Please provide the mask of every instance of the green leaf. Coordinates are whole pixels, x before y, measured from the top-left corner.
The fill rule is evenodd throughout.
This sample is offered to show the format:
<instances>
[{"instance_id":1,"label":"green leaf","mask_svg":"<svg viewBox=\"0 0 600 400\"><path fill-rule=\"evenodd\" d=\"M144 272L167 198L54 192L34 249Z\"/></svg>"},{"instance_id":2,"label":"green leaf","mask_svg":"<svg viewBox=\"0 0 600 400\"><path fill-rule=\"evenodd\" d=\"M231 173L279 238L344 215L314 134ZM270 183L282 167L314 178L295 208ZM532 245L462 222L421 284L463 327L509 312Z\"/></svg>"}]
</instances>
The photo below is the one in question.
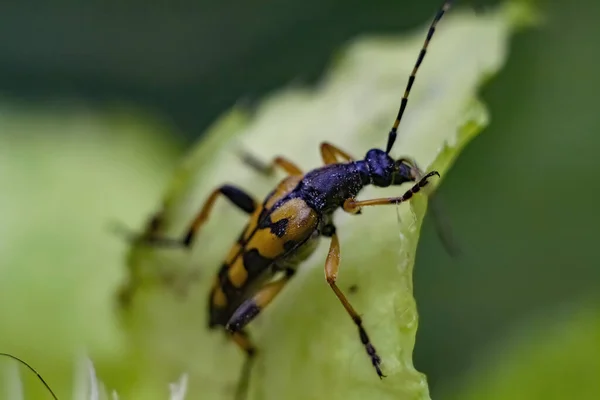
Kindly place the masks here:
<instances>
[{"instance_id":1,"label":"green leaf","mask_svg":"<svg viewBox=\"0 0 600 400\"><path fill-rule=\"evenodd\" d=\"M94 355L97 363L118 358L123 350L123 334L116 327L113 306L115 288L123 279L123 255L126 250L125 241L110 232L110 221L121 221L129 225L140 223L148 210L155 207L170 168L181 153L181 146L168 139L166 126L156 119L129 107L93 110L74 101L66 106L12 102L2 98L0 104L0 200L0 304L0 352L7 352L23 359L39 370L60 398L66 398L72 387L73 363L84 352ZM32 374L23 370L22 375L26 389L24 394L27 399L48 399L49 395ZM15 366L13 361L0 357L0 398L5 398L4 372L6 366Z\"/></svg>"},{"instance_id":2,"label":"green leaf","mask_svg":"<svg viewBox=\"0 0 600 400\"><path fill-rule=\"evenodd\" d=\"M329 242L324 239L315 255L303 264L293 281L261 316L251 324L250 332L260 350L251 379L250 396L254 399L299 399L316 398L339 399L425 399L429 397L425 376L414 369L412 359L418 316L412 292L412 273L421 224L426 210L426 197L418 196L408 205L367 208L360 217L337 213L335 219L341 243L341 264L338 282L343 292L356 285L359 291L347 297L363 317L364 324L383 361L385 380L378 380L352 322L324 280L323 266ZM164 197L164 236L180 237L211 190L224 182L234 183L262 199L278 180L262 177L242 164L236 153L241 148L267 161L276 155L286 156L307 170L321 165L318 148L321 141L330 141L359 158L372 147L384 147L407 79L425 37L424 28L407 37L363 38L351 44L316 88L289 88L266 99L253 116L236 109L220 120L182 163ZM222 200L197 239L191 254L177 249L134 247L130 255L130 281L124 290L132 299L124 312L144 373L154 384L183 371L190 372L190 394L201 393L203 399L231 398L243 361L243 353L219 333L206 330L206 293L217 268L244 224L244 216ZM484 81L494 75L506 60L507 46L514 29L531 19L531 11L520 3L508 2L498 9L481 14L455 9L441 22L417 78L393 154L397 157L411 156L423 170L437 169L444 176L462 148L488 123L488 113L476 94ZM404 187L381 189L369 188L358 196L363 199L402 194Z\"/></svg>"}]
</instances>

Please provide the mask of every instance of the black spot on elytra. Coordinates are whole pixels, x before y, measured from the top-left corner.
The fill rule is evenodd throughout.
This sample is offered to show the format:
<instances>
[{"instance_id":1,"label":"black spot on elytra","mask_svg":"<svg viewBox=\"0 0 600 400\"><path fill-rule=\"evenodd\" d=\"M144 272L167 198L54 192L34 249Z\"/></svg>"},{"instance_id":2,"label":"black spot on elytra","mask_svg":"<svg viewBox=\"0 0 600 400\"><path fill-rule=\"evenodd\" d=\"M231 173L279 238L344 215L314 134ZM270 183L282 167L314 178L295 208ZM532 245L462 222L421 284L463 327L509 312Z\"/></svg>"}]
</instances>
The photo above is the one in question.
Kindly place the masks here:
<instances>
[{"instance_id":1,"label":"black spot on elytra","mask_svg":"<svg viewBox=\"0 0 600 400\"><path fill-rule=\"evenodd\" d=\"M220 285L226 297L229 301L233 298L239 293L239 289L234 286L229 279L228 273L230 266L226 264L223 264L220 269L218 273L218 277Z\"/></svg>"},{"instance_id":2,"label":"black spot on elytra","mask_svg":"<svg viewBox=\"0 0 600 400\"><path fill-rule=\"evenodd\" d=\"M263 208L261 211L260 215L257 222L257 227L258 229L262 229L269 228L272 224L271 216L269 211Z\"/></svg>"},{"instance_id":3,"label":"black spot on elytra","mask_svg":"<svg viewBox=\"0 0 600 400\"><path fill-rule=\"evenodd\" d=\"M208 328L212 329L217 326L224 326L228 319L227 312L227 307L223 308L215 306L212 302L213 297L215 292L215 288L211 289L209 294L208 311L209 316L208 323Z\"/></svg>"},{"instance_id":4,"label":"black spot on elytra","mask_svg":"<svg viewBox=\"0 0 600 400\"><path fill-rule=\"evenodd\" d=\"M258 275L266 269L273 263L272 259L262 256L257 249L252 249L243 253L243 263L245 268L249 273L248 280L250 280Z\"/></svg>"},{"instance_id":5,"label":"black spot on elytra","mask_svg":"<svg viewBox=\"0 0 600 400\"><path fill-rule=\"evenodd\" d=\"M263 224L265 220L268 220L270 225L270 217L269 213L270 211L265 208L263 206L260 213L257 222L258 222L258 226L260 229L261 225L262 224Z\"/></svg>"},{"instance_id":6,"label":"black spot on elytra","mask_svg":"<svg viewBox=\"0 0 600 400\"><path fill-rule=\"evenodd\" d=\"M230 311L228 306L224 307L224 308L214 306L212 299L216 289L212 288L209 294L208 309L209 316L208 327L211 329L217 326L225 326L229 318ZM222 289L227 299L228 305L230 304L231 300L236 293L236 290L229 280L227 275L228 267L227 265L223 265L218 273L219 285Z\"/></svg>"},{"instance_id":7,"label":"black spot on elytra","mask_svg":"<svg viewBox=\"0 0 600 400\"><path fill-rule=\"evenodd\" d=\"M289 219L288 218L284 218L282 219L277 221L273 223L269 226L271 232L279 238L283 237L285 234L289 223Z\"/></svg>"},{"instance_id":8,"label":"black spot on elytra","mask_svg":"<svg viewBox=\"0 0 600 400\"><path fill-rule=\"evenodd\" d=\"M236 241L239 246L244 247L246 243L246 241L244 238L245 235L247 230L247 225L242 231L240 235L238 237L237 241Z\"/></svg>"},{"instance_id":9,"label":"black spot on elytra","mask_svg":"<svg viewBox=\"0 0 600 400\"><path fill-rule=\"evenodd\" d=\"M225 314L222 309L214 307L213 305L209 303L209 313L208 328L213 329L217 326L224 326L228 320ZM215 291L211 291L211 299L213 292Z\"/></svg>"}]
</instances>

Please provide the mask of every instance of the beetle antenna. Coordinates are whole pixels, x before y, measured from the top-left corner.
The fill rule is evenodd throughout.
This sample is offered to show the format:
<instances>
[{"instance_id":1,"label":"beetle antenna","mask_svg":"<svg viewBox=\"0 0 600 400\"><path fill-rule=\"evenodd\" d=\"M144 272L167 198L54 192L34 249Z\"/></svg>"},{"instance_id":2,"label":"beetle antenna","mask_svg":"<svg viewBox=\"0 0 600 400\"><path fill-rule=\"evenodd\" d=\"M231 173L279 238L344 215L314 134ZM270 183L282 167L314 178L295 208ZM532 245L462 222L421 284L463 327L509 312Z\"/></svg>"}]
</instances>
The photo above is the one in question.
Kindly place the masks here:
<instances>
[{"instance_id":1,"label":"beetle antenna","mask_svg":"<svg viewBox=\"0 0 600 400\"><path fill-rule=\"evenodd\" d=\"M435 16L429 28L427 35L409 79L401 103L396 119L389 133L386 151L389 154L395 142L397 135L397 131L406 107L407 106L408 98L416 76L418 70L426 54L429 43L435 32L437 24L443 16L450 8L454 0L446 0Z\"/></svg>"},{"instance_id":2,"label":"beetle antenna","mask_svg":"<svg viewBox=\"0 0 600 400\"><path fill-rule=\"evenodd\" d=\"M58 398L47 383L39 373L31 366L28 363L17 357L7 353L0 353L0 356L3 356L8 357L20 363L26 367L35 374L42 383L50 393L52 396L54 400L58 400Z\"/></svg>"}]
</instances>

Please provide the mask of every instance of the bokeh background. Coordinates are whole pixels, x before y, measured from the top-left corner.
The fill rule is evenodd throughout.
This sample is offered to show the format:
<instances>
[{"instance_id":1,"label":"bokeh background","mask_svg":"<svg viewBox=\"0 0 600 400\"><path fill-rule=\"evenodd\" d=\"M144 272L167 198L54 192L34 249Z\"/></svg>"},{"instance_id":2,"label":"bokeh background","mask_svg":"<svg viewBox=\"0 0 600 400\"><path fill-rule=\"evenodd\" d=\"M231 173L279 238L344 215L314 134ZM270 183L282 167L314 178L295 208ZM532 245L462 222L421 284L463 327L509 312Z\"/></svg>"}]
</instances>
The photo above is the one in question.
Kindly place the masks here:
<instances>
[{"instance_id":1,"label":"bokeh background","mask_svg":"<svg viewBox=\"0 0 600 400\"><path fill-rule=\"evenodd\" d=\"M135 2L105 3L96 1L37 4L9 1L0 5L0 294L1 303L0 344L25 356L38 366L50 368L43 356L63 350L39 332L40 321L28 321L28 308L48 311L33 314L70 343L93 331L106 329L106 335L95 332L95 347L109 349L115 331L91 324L97 316L87 315L79 325L62 330L71 313L89 313L91 301L101 311L107 286L116 286L119 281L99 283L94 290L54 299L12 296L16 291L73 290L68 280L92 282L102 266L116 261L103 255L125 247L105 227L110 218L138 225L159 199L159 195L180 156L218 116L240 102L250 108L273 90L293 83L310 84L317 80L336 52L351 39L363 34L404 32L421 25L439 5L438 0L402 1L294 1L228 2L207 0L167 5ZM537 2L544 23L515 35L507 65L482 91L492 115L492 124L465 149L438 192L463 253L455 260L445 253L429 220L425 224L415 271L415 292L421 318L415 353L415 366L427 375L434 398L598 398L600 394L600 337L600 261L595 251L600 215L595 208L600 187L596 174L600 169L600 118L598 110L600 47L600 4L592 0ZM68 255L76 235L99 257L95 265L82 265L78 276L62 266L87 261ZM40 340L26 345L13 338L30 327ZM484 11L495 2L480 1L463 4ZM101 198L86 190L90 185L106 187ZM40 262L51 263L55 268L31 269ZM73 300L86 296L85 311ZM117 161L107 166L107 157Z\"/></svg>"}]
</instances>

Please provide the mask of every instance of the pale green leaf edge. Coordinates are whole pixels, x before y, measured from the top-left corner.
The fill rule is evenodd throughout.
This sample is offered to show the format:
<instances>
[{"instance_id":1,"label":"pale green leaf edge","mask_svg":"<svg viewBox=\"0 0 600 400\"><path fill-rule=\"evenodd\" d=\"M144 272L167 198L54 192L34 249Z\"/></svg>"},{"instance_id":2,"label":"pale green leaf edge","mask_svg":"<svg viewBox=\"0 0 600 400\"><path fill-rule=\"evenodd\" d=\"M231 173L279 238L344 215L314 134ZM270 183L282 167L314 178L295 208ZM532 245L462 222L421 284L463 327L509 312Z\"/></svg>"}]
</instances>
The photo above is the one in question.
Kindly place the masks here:
<instances>
[{"instance_id":1,"label":"pale green leaf edge","mask_svg":"<svg viewBox=\"0 0 600 400\"><path fill-rule=\"evenodd\" d=\"M430 398L426 380L411 364L418 318L412 291L412 271L426 200L420 195L409 206L371 209L362 217L337 216L342 248L341 286L343 290L357 282L361 291L349 298L363 316L372 339L383 358L386 377L382 384L375 376L349 319L323 280L322 265L327 245L323 244L277 301L254 322L251 331L261 351L252 377L251 399L305 398L356 399ZM219 120L183 161L165 195L161 214L164 222L162 233L169 236L180 235L210 190L222 182L235 182L260 198L277 182L247 170L235 154L241 147L266 160L281 153L307 169L318 165L318 142L328 140L359 156L372 147L382 146L401 91L423 39L423 30L405 39L363 39L352 44L321 83L314 89L289 88L268 98L252 115L237 108ZM185 369L202 389L204 399L229 397L242 361L240 353L216 334L205 334L205 295L213 272L232 242L243 224L243 217L223 204L218 206L191 255L134 246L129 261L131 284L140 286L131 308L124 315L142 365L148 369L142 375L156 381ZM516 29L533 21L531 9L524 3L512 1L483 16L456 9L441 23L414 89L395 152L414 157L422 168L446 173L462 148L488 124L488 112L476 95L481 85L495 74L505 62L509 38ZM366 191L361 198L398 194L398 188ZM368 270L374 263L379 267L373 274Z\"/></svg>"}]
</instances>

